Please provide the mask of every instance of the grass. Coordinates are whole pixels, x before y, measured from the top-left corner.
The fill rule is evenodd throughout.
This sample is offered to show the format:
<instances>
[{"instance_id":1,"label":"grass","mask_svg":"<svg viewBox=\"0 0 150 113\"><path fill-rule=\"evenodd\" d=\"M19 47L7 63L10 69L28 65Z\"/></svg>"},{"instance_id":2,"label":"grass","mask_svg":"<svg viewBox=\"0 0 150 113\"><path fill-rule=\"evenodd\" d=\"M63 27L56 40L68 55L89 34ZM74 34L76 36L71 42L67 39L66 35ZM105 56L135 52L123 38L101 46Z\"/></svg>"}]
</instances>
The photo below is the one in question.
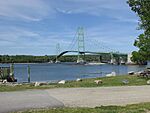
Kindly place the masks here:
<instances>
[{"instance_id":1,"label":"grass","mask_svg":"<svg viewBox=\"0 0 150 113\"><path fill-rule=\"evenodd\" d=\"M123 75L125 76L106 77L98 78L86 79L82 79L84 80L79 82L73 81L68 81L66 84L62 85L58 84L57 87L95 87L110 86L127 86L125 85L130 86L142 85L146 85L147 78L146 80L146 78L142 78L135 76ZM103 82L102 84L98 84L98 86L95 82L94 84L94 80L102 80ZM123 84L122 80L123 81L123 80L127 80L130 82L127 84Z\"/></svg>"},{"instance_id":2,"label":"grass","mask_svg":"<svg viewBox=\"0 0 150 113\"><path fill-rule=\"evenodd\" d=\"M58 88L68 88L85 87L101 87L106 86L104 87L109 86L133 86L142 85L146 85L146 83L147 79L145 78L141 78L136 76L132 76L126 75L124 76L109 77L95 78L87 79L83 79L83 80L78 82L74 81L68 81L64 84L59 84L55 83L47 85L44 85L36 87L35 88L34 84L27 84L14 86L0 85L0 92L11 91L16 91L30 89L41 89ZM95 82L94 84L94 80L102 80L103 82L102 84L98 84L98 86ZM123 84L122 81L124 80L128 80L130 82L127 84Z\"/></svg>"},{"instance_id":3,"label":"grass","mask_svg":"<svg viewBox=\"0 0 150 113\"><path fill-rule=\"evenodd\" d=\"M124 106L104 106L93 108L54 108L38 109L33 109L25 111L14 112L17 113L148 113L150 110L150 103L141 103L139 104L135 104Z\"/></svg>"},{"instance_id":4,"label":"grass","mask_svg":"<svg viewBox=\"0 0 150 113\"><path fill-rule=\"evenodd\" d=\"M21 91L31 89L46 89L53 88L56 86L54 85L47 85L35 87L33 84L25 84L21 85L12 86L4 85L0 85L0 92L4 92L15 91Z\"/></svg>"}]
</instances>

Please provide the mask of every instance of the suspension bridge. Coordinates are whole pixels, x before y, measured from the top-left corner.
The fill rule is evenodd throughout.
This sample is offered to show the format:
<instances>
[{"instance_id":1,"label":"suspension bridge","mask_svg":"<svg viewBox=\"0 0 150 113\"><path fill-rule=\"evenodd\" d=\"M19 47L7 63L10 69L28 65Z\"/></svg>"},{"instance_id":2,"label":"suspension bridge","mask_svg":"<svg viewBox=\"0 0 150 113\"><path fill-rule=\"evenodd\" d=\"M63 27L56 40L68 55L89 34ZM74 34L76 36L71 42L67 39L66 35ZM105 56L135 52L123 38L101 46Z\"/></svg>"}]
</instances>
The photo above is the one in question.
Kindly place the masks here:
<instances>
[{"instance_id":1,"label":"suspension bridge","mask_svg":"<svg viewBox=\"0 0 150 113\"><path fill-rule=\"evenodd\" d=\"M56 46L57 53L55 54L57 54L55 60L55 62L59 62L59 58L64 55L68 53L75 53L79 54L77 56L77 63L84 63L86 62L85 55L88 54L95 55L99 55L100 61L101 63L102 61L103 54L108 54L110 56L110 60L108 61L107 62L107 63L116 64L126 63L126 61L121 57L122 55L127 56L127 54L118 52L119 51L115 51L110 48L105 46L105 47L103 46L102 48L106 48L110 51L106 52L107 51L102 52L98 52L90 51L85 50L85 36L83 27L79 27L75 36L71 43L69 48L67 48L69 49L61 52L60 51L60 46L58 43ZM72 50L75 45L77 45L77 49L76 47L75 50ZM118 57L113 57L116 56Z\"/></svg>"}]
</instances>

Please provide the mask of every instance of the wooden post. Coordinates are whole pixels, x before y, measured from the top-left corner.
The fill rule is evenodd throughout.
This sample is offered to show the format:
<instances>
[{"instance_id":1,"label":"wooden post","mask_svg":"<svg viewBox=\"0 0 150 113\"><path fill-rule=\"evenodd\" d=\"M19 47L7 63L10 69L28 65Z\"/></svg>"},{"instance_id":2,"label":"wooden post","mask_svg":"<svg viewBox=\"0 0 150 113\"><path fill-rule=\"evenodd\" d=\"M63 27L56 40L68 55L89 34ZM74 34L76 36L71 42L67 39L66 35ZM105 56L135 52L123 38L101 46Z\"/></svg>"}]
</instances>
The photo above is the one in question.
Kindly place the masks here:
<instances>
[{"instance_id":1,"label":"wooden post","mask_svg":"<svg viewBox=\"0 0 150 113\"><path fill-rule=\"evenodd\" d=\"M30 83L30 68L29 64L27 68L28 76L28 83Z\"/></svg>"},{"instance_id":2,"label":"wooden post","mask_svg":"<svg viewBox=\"0 0 150 113\"><path fill-rule=\"evenodd\" d=\"M12 63L10 67L10 76L13 77L14 77L14 64Z\"/></svg>"}]
</instances>

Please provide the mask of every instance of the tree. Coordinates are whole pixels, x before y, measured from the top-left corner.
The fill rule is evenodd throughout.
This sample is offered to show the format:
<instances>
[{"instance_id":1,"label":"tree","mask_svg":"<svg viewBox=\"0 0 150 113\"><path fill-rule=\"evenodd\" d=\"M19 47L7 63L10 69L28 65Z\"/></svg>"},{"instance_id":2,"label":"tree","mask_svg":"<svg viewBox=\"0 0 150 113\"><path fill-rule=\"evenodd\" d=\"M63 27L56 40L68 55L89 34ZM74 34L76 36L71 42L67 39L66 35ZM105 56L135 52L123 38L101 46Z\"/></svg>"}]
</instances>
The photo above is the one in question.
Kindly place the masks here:
<instances>
[{"instance_id":1,"label":"tree","mask_svg":"<svg viewBox=\"0 0 150 113\"><path fill-rule=\"evenodd\" d=\"M148 60L150 60L150 0L128 0L127 2L131 8L131 10L135 12L139 17L139 29L145 30L144 31L142 35L141 33L135 41L134 46L138 47L139 49L136 53L135 51L131 54L133 54L133 56L132 60L138 63L142 64L146 62Z\"/></svg>"},{"instance_id":2,"label":"tree","mask_svg":"<svg viewBox=\"0 0 150 113\"><path fill-rule=\"evenodd\" d=\"M144 64L145 62L145 58L139 53L141 52L134 51L132 52L133 58L132 56L131 60L138 64Z\"/></svg>"}]
</instances>

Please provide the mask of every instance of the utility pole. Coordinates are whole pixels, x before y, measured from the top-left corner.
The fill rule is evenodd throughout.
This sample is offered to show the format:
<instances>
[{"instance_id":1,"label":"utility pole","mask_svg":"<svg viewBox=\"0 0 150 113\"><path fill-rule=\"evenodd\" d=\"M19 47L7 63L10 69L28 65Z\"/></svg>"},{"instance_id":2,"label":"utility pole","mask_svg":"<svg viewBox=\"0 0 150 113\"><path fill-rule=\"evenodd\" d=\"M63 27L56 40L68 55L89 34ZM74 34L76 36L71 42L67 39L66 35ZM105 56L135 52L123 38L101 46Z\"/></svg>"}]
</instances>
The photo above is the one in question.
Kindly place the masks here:
<instances>
[{"instance_id":1,"label":"utility pole","mask_svg":"<svg viewBox=\"0 0 150 113\"><path fill-rule=\"evenodd\" d=\"M84 62L83 55L85 58L85 54L84 51L85 53L85 48L84 35L84 31L83 27L79 27L77 32L78 36L77 35L78 41L78 56L77 63ZM82 52L84 53L81 53Z\"/></svg>"}]
</instances>

